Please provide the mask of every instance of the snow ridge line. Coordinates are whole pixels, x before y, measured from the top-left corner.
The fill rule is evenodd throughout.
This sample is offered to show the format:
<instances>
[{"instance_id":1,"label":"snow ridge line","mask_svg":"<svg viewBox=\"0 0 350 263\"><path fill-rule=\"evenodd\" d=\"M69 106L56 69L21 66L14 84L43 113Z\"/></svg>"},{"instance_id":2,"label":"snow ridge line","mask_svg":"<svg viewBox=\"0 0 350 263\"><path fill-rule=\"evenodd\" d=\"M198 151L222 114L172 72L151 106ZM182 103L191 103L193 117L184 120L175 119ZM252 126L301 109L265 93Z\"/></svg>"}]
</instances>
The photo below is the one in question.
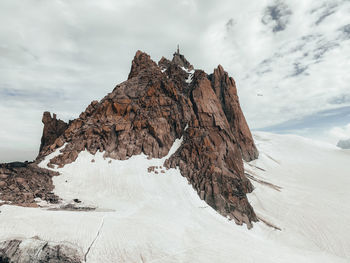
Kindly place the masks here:
<instances>
[{"instance_id":1,"label":"snow ridge line","mask_svg":"<svg viewBox=\"0 0 350 263\"><path fill-rule=\"evenodd\" d=\"M95 237L88 248L84 256L84 262L86 262L87 257L93 245L99 236L102 228L104 224L105 214L102 218L102 220L99 228L97 232Z\"/></svg>"}]
</instances>

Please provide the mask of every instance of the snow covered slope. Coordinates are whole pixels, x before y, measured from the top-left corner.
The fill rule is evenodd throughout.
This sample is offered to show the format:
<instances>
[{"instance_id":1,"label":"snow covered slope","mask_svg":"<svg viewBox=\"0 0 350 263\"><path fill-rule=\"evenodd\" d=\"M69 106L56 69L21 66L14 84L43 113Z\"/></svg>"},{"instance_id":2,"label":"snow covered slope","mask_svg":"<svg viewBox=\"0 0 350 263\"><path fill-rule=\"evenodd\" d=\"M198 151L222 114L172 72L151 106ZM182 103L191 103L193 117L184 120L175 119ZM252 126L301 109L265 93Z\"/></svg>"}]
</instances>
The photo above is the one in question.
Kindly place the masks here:
<instances>
[{"instance_id":1,"label":"snow covered slope","mask_svg":"<svg viewBox=\"0 0 350 263\"><path fill-rule=\"evenodd\" d=\"M350 152L332 146L311 141L297 136L256 133L255 137L260 153L259 159L244 165L256 189L248 197L261 219L281 230L268 226L262 222L256 223L251 231L239 226L218 214L203 201L198 196L177 169L164 170L161 166L166 158L149 160L145 155L134 156L126 161L104 159L100 152L94 156L86 152L81 152L77 160L61 169L56 169L62 174L54 178L55 192L68 203L77 198L82 201L81 207L97 207L92 211L69 211L61 209L50 210L43 204L43 209L27 208L4 205L0 209L0 240L15 238L29 238L35 236L48 241L73 243L79 247L87 262L346 262L350 261L350 212L348 187L350 182L349 169ZM182 140L177 140L170 151L169 156L180 146ZM147 171L150 166L157 166L152 173ZM55 153L40 164L44 166Z\"/></svg>"}]
</instances>

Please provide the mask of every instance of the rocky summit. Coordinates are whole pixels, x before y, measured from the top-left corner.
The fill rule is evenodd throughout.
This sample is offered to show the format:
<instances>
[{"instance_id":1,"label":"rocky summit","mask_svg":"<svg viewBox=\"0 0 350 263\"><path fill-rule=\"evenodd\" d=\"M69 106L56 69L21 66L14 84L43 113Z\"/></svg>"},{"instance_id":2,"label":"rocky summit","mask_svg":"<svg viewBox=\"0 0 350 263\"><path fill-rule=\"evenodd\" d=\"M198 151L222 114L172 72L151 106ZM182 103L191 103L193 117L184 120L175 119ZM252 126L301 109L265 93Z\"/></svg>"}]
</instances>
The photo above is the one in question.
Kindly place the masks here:
<instances>
[{"instance_id":1,"label":"rocky summit","mask_svg":"<svg viewBox=\"0 0 350 263\"><path fill-rule=\"evenodd\" d=\"M175 52L171 61L163 57L157 64L145 52L137 51L132 63L130 72L126 81L118 85L100 101L93 101L77 119L66 123L47 112L43 116L44 129L41 141L40 152L36 161L31 167L37 164L48 155L56 151L57 155L49 160L48 167L62 167L76 160L80 152L86 150L93 154L103 152L105 157L121 160L125 160L134 155L144 154L151 158L161 158L167 155L171 147L176 139L183 138L181 146L163 165L167 168L179 168L182 174L197 192L200 197L221 214L235 220L237 224L246 223L249 228L257 218L245 195L254 189L244 174L243 160L249 161L258 158L258 152L239 103L235 82L220 65L209 75L203 71L195 69L179 51ZM0 187L7 188L7 183L0 183ZM46 183L52 182L48 173ZM52 198L45 192L46 200ZM18 191L27 191L25 187Z\"/></svg>"}]
</instances>

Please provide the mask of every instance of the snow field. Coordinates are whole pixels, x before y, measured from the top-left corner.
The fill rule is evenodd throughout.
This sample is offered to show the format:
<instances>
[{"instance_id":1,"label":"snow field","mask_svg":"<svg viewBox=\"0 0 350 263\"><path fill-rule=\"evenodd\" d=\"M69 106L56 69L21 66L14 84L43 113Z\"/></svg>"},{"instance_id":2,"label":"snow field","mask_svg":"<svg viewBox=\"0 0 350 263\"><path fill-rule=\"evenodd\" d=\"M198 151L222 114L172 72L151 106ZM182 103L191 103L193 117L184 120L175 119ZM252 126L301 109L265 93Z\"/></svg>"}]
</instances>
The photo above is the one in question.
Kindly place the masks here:
<instances>
[{"instance_id":1,"label":"snow field","mask_svg":"<svg viewBox=\"0 0 350 263\"><path fill-rule=\"evenodd\" d=\"M254 224L253 229L248 230L221 216L200 199L186 178L182 177L178 169L165 170L162 166L165 159L171 156L181 144L182 140L177 140L167 156L161 159L148 159L143 155L134 156L127 160L122 161L103 158L103 153L98 153L94 156L85 151L80 153L78 158L75 162L57 170L62 174L54 178L55 193L68 203L77 198L82 201L81 205L98 207L95 211L86 212L76 211L51 211L44 208L27 208L5 205L0 208L0 240L12 238L26 238L37 236L44 240L59 242L64 241L77 245L86 256L86 262L260 262L349 262L350 240L350 230L348 225L350 221L349 196L347 189L349 184L348 167L350 153L330 146L294 136L263 133L256 133L255 137L260 153L259 159L245 165L247 173L251 174L256 178L281 187L279 191L267 185L252 181L256 189L248 197L258 215L267 221L281 228L283 231L275 230L261 222ZM148 173L149 166L158 166L157 172L164 169L165 173ZM55 152L39 165L46 166L49 159L59 152Z\"/></svg>"}]
</instances>

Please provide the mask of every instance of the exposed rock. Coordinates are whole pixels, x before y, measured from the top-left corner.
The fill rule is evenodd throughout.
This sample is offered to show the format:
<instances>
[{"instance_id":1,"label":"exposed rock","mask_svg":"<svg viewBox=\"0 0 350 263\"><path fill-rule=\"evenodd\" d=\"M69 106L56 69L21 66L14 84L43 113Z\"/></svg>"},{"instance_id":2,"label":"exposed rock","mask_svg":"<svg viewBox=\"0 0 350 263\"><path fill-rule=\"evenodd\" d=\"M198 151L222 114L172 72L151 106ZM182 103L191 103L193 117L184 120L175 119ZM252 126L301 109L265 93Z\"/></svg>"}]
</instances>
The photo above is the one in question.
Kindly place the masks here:
<instances>
[{"instance_id":1,"label":"exposed rock","mask_svg":"<svg viewBox=\"0 0 350 263\"><path fill-rule=\"evenodd\" d=\"M190 182L198 192L199 196L220 213L231 217L239 224L246 223L250 228L252 222L257 220L254 212L247 199L245 194L253 190L252 186L249 180L244 176L242 159L239 148L232 133L230 131L230 126L220 105L220 103L211 86L210 82L207 78L204 72L196 71L194 79L196 80L190 97L195 111L196 117L190 124L185 136L183 145L170 159L166 161L165 166L174 168L179 165L182 175L187 177Z\"/></svg>"},{"instance_id":2,"label":"exposed rock","mask_svg":"<svg viewBox=\"0 0 350 263\"><path fill-rule=\"evenodd\" d=\"M149 167L148 167L147 171L148 169L148 173L154 172L156 168L156 166L151 166Z\"/></svg>"},{"instance_id":3,"label":"exposed rock","mask_svg":"<svg viewBox=\"0 0 350 263\"><path fill-rule=\"evenodd\" d=\"M224 71L223 67L219 64L218 68L214 69L214 73L208 77L211 79L213 90L219 99L227 119L230 125L232 131L236 139L242 154L244 160L249 161L253 160L258 158L258 151L255 145L249 128L240 106L236 88L235 81Z\"/></svg>"},{"instance_id":4,"label":"exposed rock","mask_svg":"<svg viewBox=\"0 0 350 263\"><path fill-rule=\"evenodd\" d=\"M8 175L6 174L0 174L0 179L4 179L3 180L8 178Z\"/></svg>"},{"instance_id":5,"label":"exposed rock","mask_svg":"<svg viewBox=\"0 0 350 263\"><path fill-rule=\"evenodd\" d=\"M27 262L36 263L46 262L49 263L58 263L62 262L73 263L78 263L83 262L83 256L81 250L67 243L57 243L44 241L37 238L31 238L22 240L16 239L0 242L0 262L9 263L13 262L20 263L29 263Z\"/></svg>"},{"instance_id":6,"label":"exposed rock","mask_svg":"<svg viewBox=\"0 0 350 263\"><path fill-rule=\"evenodd\" d=\"M164 70L168 69L171 65L171 61L167 59L164 57L163 57L159 60L158 64L161 69Z\"/></svg>"},{"instance_id":7,"label":"exposed rock","mask_svg":"<svg viewBox=\"0 0 350 263\"><path fill-rule=\"evenodd\" d=\"M129 74L128 79L130 79L136 76L142 71L150 71L154 70L158 68L156 63L152 60L151 59L149 55L145 53L138 50L135 55L134 59L132 62L131 70Z\"/></svg>"},{"instance_id":8,"label":"exposed rock","mask_svg":"<svg viewBox=\"0 0 350 263\"><path fill-rule=\"evenodd\" d=\"M43 134L41 139L41 143L39 152L41 152L46 149L45 148L49 147L53 144L54 144L57 138L61 136L68 126L68 124L63 121L56 118L56 114L53 114L53 118L49 112L44 112L43 116L42 121L44 125ZM63 145L62 141L58 140L57 145Z\"/></svg>"},{"instance_id":9,"label":"exposed rock","mask_svg":"<svg viewBox=\"0 0 350 263\"><path fill-rule=\"evenodd\" d=\"M93 101L77 119L72 121L62 134L49 146L42 149L38 157L45 156L67 143L59 155L51 159L49 165L57 165L61 167L76 160L80 152L86 149L93 155L98 151L103 152L105 157L123 160L143 152L150 158L161 158L167 155L175 140L183 136L184 140L180 148L165 162L164 167L179 167L182 175L186 177L202 199L219 212L232 218L239 224L245 223L250 227L257 218L246 197L246 193L251 192L253 188L250 182L244 175L242 156L247 160L255 159L258 154L248 127L240 107L234 82L220 66L209 76L201 70L196 70L191 80L187 82L192 65L179 52L175 53L172 61L162 58L158 65L145 53L138 51L133 60L128 80L116 86L113 91L99 102ZM150 167L149 172L159 173L158 168Z\"/></svg>"},{"instance_id":10,"label":"exposed rock","mask_svg":"<svg viewBox=\"0 0 350 263\"><path fill-rule=\"evenodd\" d=\"M52 177L59 174L49 170L40 168L34 163L23 163L15 162L17 163L0 164L2 174L1 175L0 186L1 192L0 199L4 201L2 204L10 203L15 205L36 207L35 198L39 198L51 203L57 203L59 198L52 193L53 190Z\"/></svg>"},{"instance_id":11,"label":"exposed rock","mask_svg":"<svg viewBox=\"0 0 350 263\"><path fill-rule=\"evenodd\" d=\"M193 65L190 64L184 56L185 55L180 54L179 49L179 47L176 52L173 55L172 63L178 65L180 67L186 68L188 70L193 70Z\"/></svg>"}]
</instances>

